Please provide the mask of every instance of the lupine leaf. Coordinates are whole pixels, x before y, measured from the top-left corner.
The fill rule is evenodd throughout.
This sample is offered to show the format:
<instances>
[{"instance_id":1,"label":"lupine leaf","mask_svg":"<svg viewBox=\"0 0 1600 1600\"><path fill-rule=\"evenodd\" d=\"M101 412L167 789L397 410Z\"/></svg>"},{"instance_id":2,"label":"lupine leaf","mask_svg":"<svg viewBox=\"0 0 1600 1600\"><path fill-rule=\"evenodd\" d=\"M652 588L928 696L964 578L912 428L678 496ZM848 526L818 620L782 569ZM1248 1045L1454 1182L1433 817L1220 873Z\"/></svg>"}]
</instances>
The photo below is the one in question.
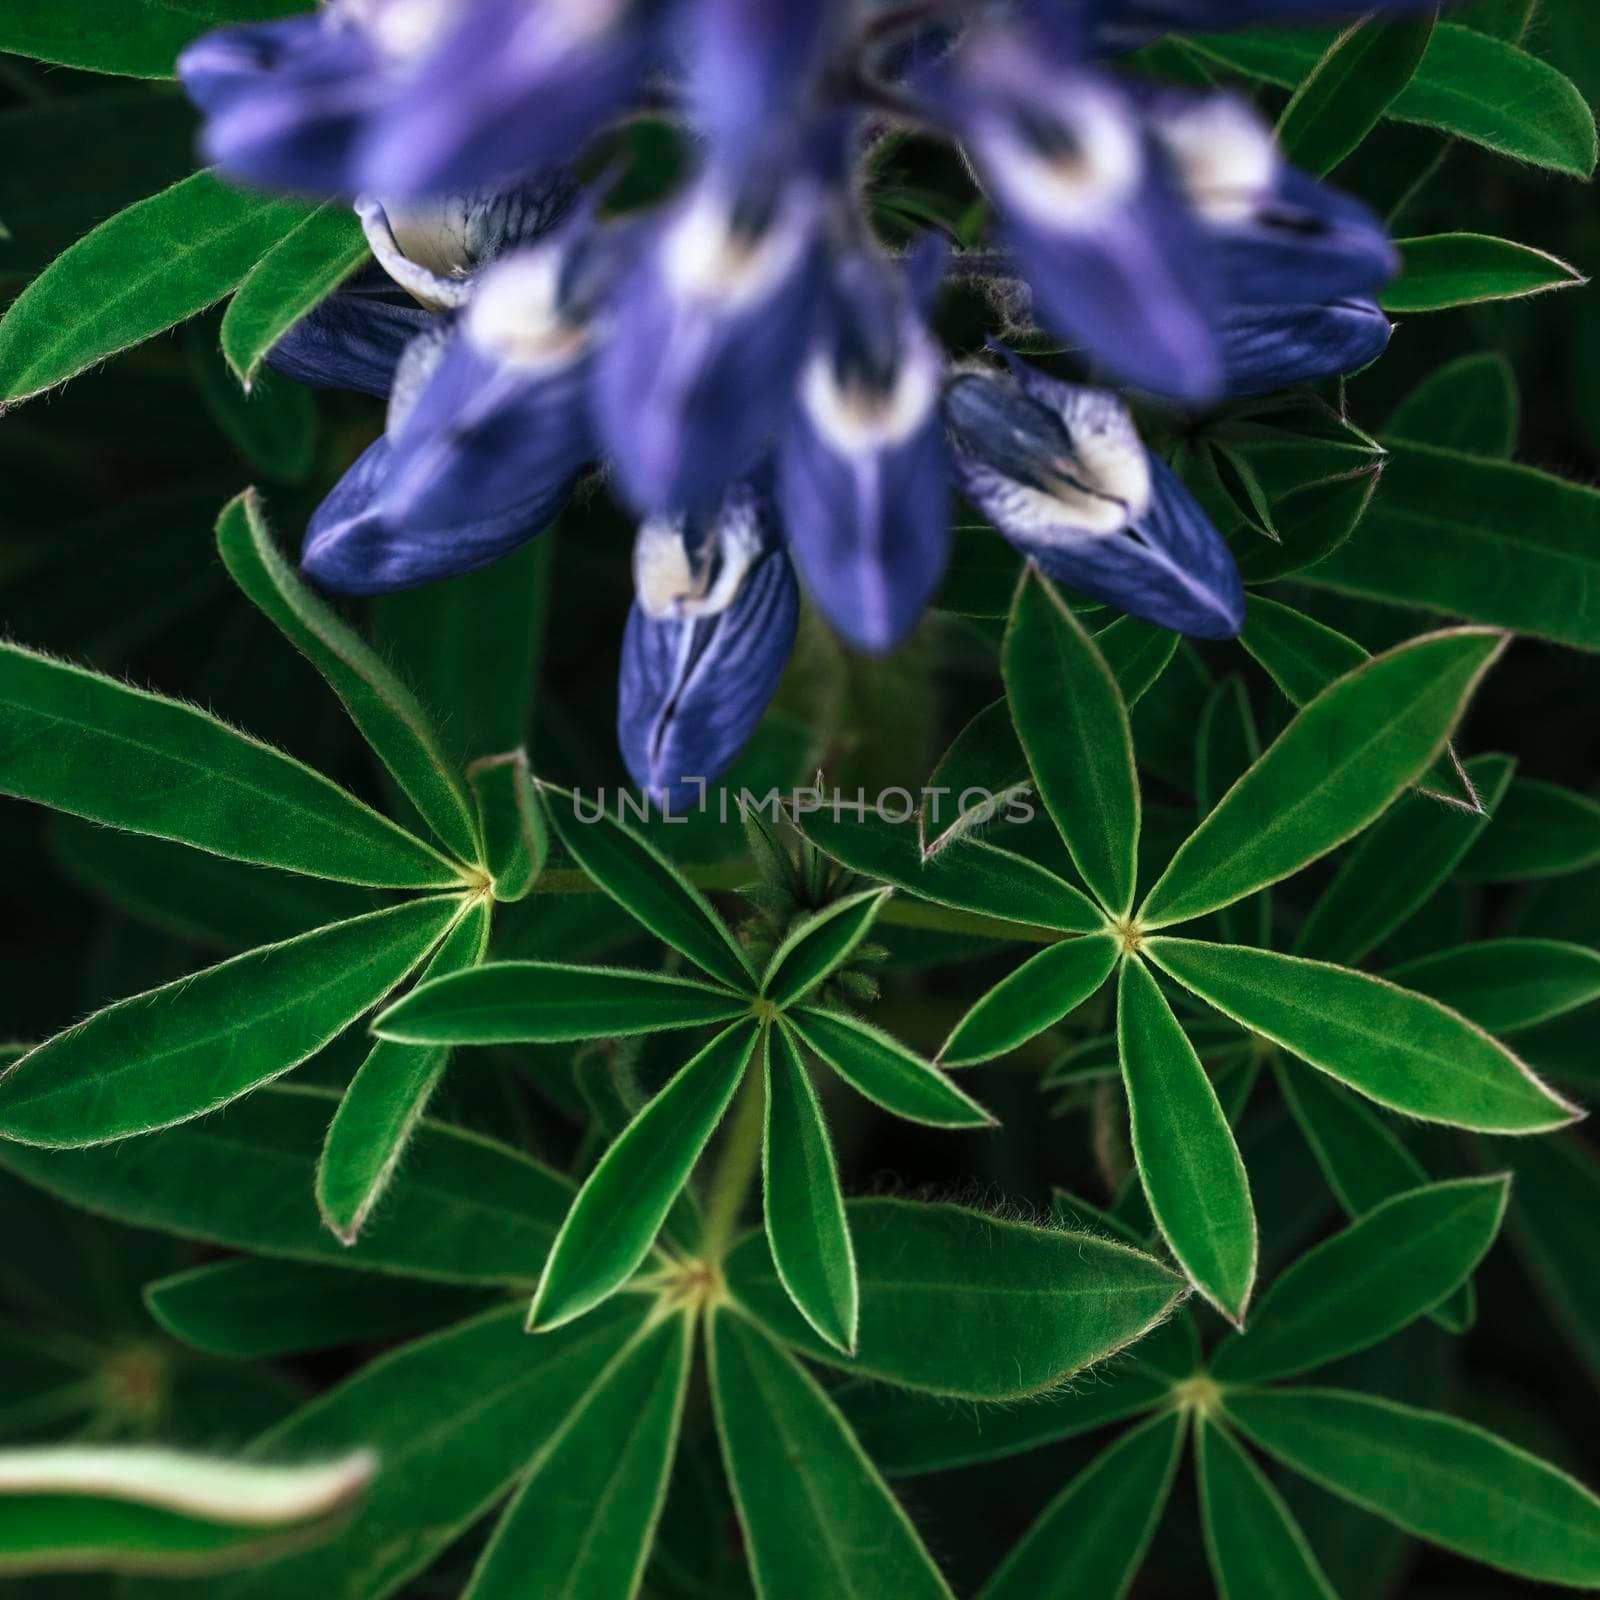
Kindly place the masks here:
<instances>
[{"instance_id":1,"label":"lupine leaf","mask_svg":"<svg viewBox=\"0 0 1600 1600\"><path fill-rule=\"evenodd\" d=\"M787 1016L804 1043L862 1095L899 1117L940 1127L993 1127L994 1119L943 1074L883 1031L842 1013L803 1006Z\"/></svg>"},{"instance_id":2,"label":"lupine leaf","mask_svg":"<svg viewBox=\"0 0 1600 1600\"><path fill-rule=\"evenodd\" d=\"M1164 1354L1185 1345L1187 1318L1171 1318L1098 1372L1096 1381L1031 1399L1025 1405L969 1407L952 1404L946 1397L895 1387L873 1379L849 1381L834 1393L872 1459L889 1475L917 1475L985 1462L1027 1452L1155 1409L1169 1400L1173 1378L1155 1361L1158 1346Z\"/></svg>"},{"instance_id":3,"label":"lupine leaf","mask_svg":"<svg viewBox=\"0 0 1600 1600\"><path fill-rule=\"evenodd\" d=\"M58 1147L82 1146L154 1131L216 1109L306 1060L377 1003L421 961L464 910L457 898L442 896L405 903L239 956L160 988L121 1000L39 1046L0 1075L0 1134L23 1142Z\"/></svg>"},{"instance_id":4,"label":"lupine leaf","mask_svg":"<svg viewBox=\"0 0 1600 1600\"><path fill-rule=\"evenodd\" d=\"M1279 537L1278 542L1256 538L1235 544L1235 559L1246 584L1261 584L1294 574L1321 561L1355 532L1381 485L1381 463L1373 463L1329 481L1309 483L1288 491L1274 504L1274 518Z\"/></svg>"},{"instance_id":5,"label":"lupine leaf","mask_svg":"<svg viewBox=\"0 0 1600 1600\"><path fill-rule=\"evenodd\" d=\"M773 953L761 983L762 995L781 1010L797 1002L848 961L850 955L863 940L892 890L868 889L836 901L795 926Z\"/></svg>"},{"instance_id":6,"label":"lupine leaf","mask_svg":"<svg viewBox=\"0 0 1600 1600\"><path fill-rule=\"evenodd\" d=\"M1529 246L1476 233L1449 233L1398 240L1403 264L1400 277L1380 293L1383 309L1396 314L1427 312L1497 300L1519 299L1556 289L1582 286L1587 281L1578 271L1559 258Z\"/></svg>"},{"instance_id":7,"label":"lupine leaf","mask_svg":"<svg viewBox=\"0 0 1600 1600\"><path fill-rule=\"evenodd\" d=\"M7 8L0 34L0 51L88 71L151 79L172 77L176 54L207 27L202 17L159 0L134 0L109 7L100 0L83 5L64 5L55 0L18 0Z\"/></svg>"},{"instance_id":8,"label":"lupine leaf","mask_svg":"<svg viewBox=\"0 0 1600 1600\"><path fill-rule=\"evenodd\" d=\"M1055 1024L1095 994L1112 971L1121 947L1109 932L1058 942L1035 954L977 1001L955 1026L939 1053L939 1063L947 1067L968 1065L1001 1055Z\"/></svg>"},{"instance_id":9,"label":"lupine leaf","mask_svg":"<svg viewBox=\"0 0 1600 1600\"><path fill-rule=\"evenodd\" d=\"M1261 757L1259 734L1242 677L1231 675L1219 682L1205 703L1197 732L1194 793L1197 821L1204 818L1245 771ZM1272 917L1270 892L1262 891L1249 907L1236 905L1217 912L1218 933L1225 942L1270 942Z\"/></svg>"},{"instance_id":10,"label":"lupine leaf","mask_svg":"<svg viewBox=\"0 0 1600 1600\"><path fill-rule=\"evenodd\" d=\"M190 706L10 645L0 645L0 790L98 822L178 841L238 860L362 884L414 888L447 887L460 876L445 858L311 769Z\"/></svg>"},{"instance_id":11,"label":"lupine leaf","mask_svg":"<svg viewBox=\"0 0 1600 1600\"><path fill-rule=\"evenodd\" d=\"M1502 154L1584 179L1594 171L1596 151L1595 119L1574 84L1559 71L1512 44L1445 21L1437 24L1418 70L1388 108L1388 116L1472 141ZM1185 40L1187 45L1229 67L1290 89L1298 85L1325 51L1329 35L1311 30L1274 29Z\"/></svg>"},{"instance_id":12,"label":"lupine leaf","mask_svg":"<svg viewBox=\"0 0 1600 1600\"><path fill-rule=\"evenodd\" d=\"M1462 629L1422 636L1381 655L1346 674L1309 703L1180 848L1138 914L1142 925L1158 927L1192 919L1296 872L1362 829L1424 772L1440 750L1479 680L1504 646L1504 637L1488 630Z\"/></svg>"},{"instance_id":13,"label":"lupine leaf","mask_svg":"<svg viewBox=\"0 0 1600 1600\"><path fill-rule=\"evenodd\" d=\"M339 1441L362 1440L378 1452L382 1465L361 1514L320 1550L233 1577L207 1591L205 1600L281 1600L285 1594L379 1600L399 1590L504 1496L533 1457L562 1430L602 1373L637 1332L646 1306L631 1298L600 1309L592 1318L546 1337L534 1355L514 1307L493 1312L386 1353L264 1434L251 1449L265 1459L289 1459L336 1447Z\"/></svg>"},{"instance_id":14,"label":"lupine leaf","mask_svg":"<svg viewBox=\"0 0 1600 1600\"><path fill-rule=\"evenodd\" d=\"M1205 1071L1152 976L1139 960L1129 959L1122 966L1118 989L1118 1035L1133 1147L1149 1207L1175 1256L1201 1293L1235 1322L1242 1321L1254 1281L1257 1263L1257 1229L1245 1170L1227 1120Z\"/></svg>"},{"instance_id":15,"label":"lupine leaf","mask_svg":"<svg viewBox=\"0 0 1600 1600\"><path fill-rule=\"evenodd\" d=\"M1513 781L1494 820L1494 826L1479 840L1461 865L1459 875L1468 882L1521 881L1565 875L1600 863L1600 802L1561 786L1529 777Z\"/></svg>"},{"instance_id":16,"label":"lupine leaf","mask_svg":"<svg viewBox=\"0 0 1600 1600\"><path fill-rule=\"evenodd\" d=\"M1514 761L1503 755L1486 755L1464 764L1468 780L1486 808L1481 814L1458 808L1441 809L1433 797L1415 792L1401 797L1353 847L1330 886L1318 897L1295 942L1296 953L1345 964L1357 964L1422 907L1451 875L1490 823L1512 779Z\"/></svg>"},{"instance_id":17,"label":"lupine leaf","mask_svg":"<svg viewBox=\"0 0 1600 1600\"><path fill-rule=\"evenodd\" d=\"M693 1320L678 1314L643 1330L595 1379L556 1432L535 1454L517 1493L473 1573L462 1600L520 1600L533 1595L572 1600L631 1600L638 1588L667 1489L668 1474L675 1453L692 1350Z\"/></svg>"},{"instance_id":18,"label":"lupine leaf","mask_svg":"<svg viewBox=\"0 0 1600 1600\"><path fill-rule=\"evenodd\" d=\"M0 1572L9 1576L94 1569L131 1573L219 1572L268 1560L277 1553L328 1536L370 1483L377 1463L371 1451L359 1450L337 1458L268 1467L144 1446L73 1445L0 1451Z\"/></svg>"},{"instance_id":19,"label":"lupine leaf","mask_svg":"<svg viewBox=\"0 0 1600 1600\"><path fill-rule=\"evenodd\" d=\"M1295 1261L1262 1295L1247 1331L1232 1335L1216 1353L1210 1369L1219 1381L1254 1383L1298 1375L1381 1341L1440 1304L1466 1280L1495 1240L1505 1208L1509 1178L1501 1174L1434 1184L1390 1197Z\"/></svg>"},{"instance_id":20,"label":"lupine leaf","mask_svg":"<svg viewBox=\"0 0 1600 1600\"><path fill-rule=\"evenodd\" d=\"M378 898L369 890L343 883L241 864L163 839L118 830L62 816L52 823L46 835L51 855L69 879L143 923L197 944L233 950L281 941L320 926L351 918L378 907Z\"/></svg>"},{"instance_id":21,"label":"lupine leaf","mask_svg":"<svg viewBox=\"0 0 1600 1600\"><path fill-rule=\"evenodd\" d=\"M796 821L806 836L823 851L854 870L887 882L929 901L1000 919L1065 931L1088 932L1103 926L1104 918L1081 890L1032 860L991 841L960 837L925 860L909 822L893 823L876 812L835 817L828 807L799 815Z\"/></svg>"},{"instance_id":22,"label":"lupine leaf","mask_svg":"<svg viewBox=\"0 0 1600 1600\"><path fill-rule=\"evenodd\" d=\"M795 1305L820 1336L847 1354L854 1350L859 1317L859 1295L855 1259L833 1151L820 1102L804 1062L786 1027L767 1029L765 1060L765 1114L763 1148L763 1199L766 1236L777 1273Z\"/></svg>"},{"instance_id":23,"label":"lupine leaf","mask_svg":"<svg viewBox=\"0 0 1600 1600\"><path fill-rule=\"evenodd\" d=\"M1280 1089L1335 1198L1349 1218L1356 1219L1395 1196L1429 1184L1425 1168L1378 1114L1329 1076L1275 1052L1273 1063ZM1477 1310L1471 1280L1429 1313L1430 1319L1454 1334L1470 1328Z\"/></svg>"},{"instance_id":24,"label":"lupine leaf","mask_svg":"<svg viewBox=\"0 0 1600 1600\"><path fill-rule=\"evenodd\" d=\"M746 1070L759 1036L754 1024L740 1023L722 1032L671 1079L606 1151L577 1196L547 1261L527 1319L530 1329L545 1331L576 1318L614 1292L646 1258L673 1203L721 1119Z\"/></svg>"},{"instance_id":25,"label":"lupine leaf","mask_svg":"<svg viewBox=\"0 0 1600 1600\"><path fill-rule=\"evenodd\" d=\"M1406 1114L1483 1131L1535 1133L1562 1126L1579 1113L1543 1085L1517 1057L1475 1025L1432 1000L1363 973L1272 952L1168 938L1147 939L1143 950L1163 969L1207 1003L1383 1105Z\"/></svg>"},{"instance_id":26,"label":"lupine leaf","mask_svg":"<svg viewBox=\"0 0 1600 1600\"><path fill-rule=\"evenodd\" d=\"M377 654L319 597L310 591L276 547L255 491L247 491L226 506L217 524L217 545L225 566L243 593L311 662L340 699L365 740L442 843L458 861L476 862L479 856L474 807L459 771L445 752L438 733L410 690Z\"/></svg>"},{"instance_id":27,"label":"lupine leaf","mask_svg":"<svg viewBox=\"0 0 1600 1600\"><path fill-rule=\"evenodd\" d=\"M1127 1432L1069 1483L1017 1543L980 1593L979 1600L1072 1600L1093 1594L1099 1600L1120 1600L1128 1591L1160 1520L1178 1467L1184 1432L1183 1413L1172 1409Z\"/></svg>"},{"instance_id":28,"label":"lupine leaf","mask_svg":"<svg viewBox=\"0 0 1600 1600\"><path fill-rule=\"evenodd\" d=\"M1332 170L1361 144L1416 72L1430 41L1436 13L1423 11L1416 15L1385 19L1377 15L1368 16L1340 36L1309 75L1300 83L1278 123L1278 140L1286 158L1319 178Z\"/></svg>"},{"instance_id":29,"label":"lupine leaf","mask_svg":"<svg viewBox=\"0 0 1600 1600\"><path fill-rule=\"evenodd\" d=\"M449 1058L448 1046L416 1046L379 1039L352 1078L329 1125L316 1172L316 1200L326 1224L347 1244L357 1236L390 1182ZM425 978L463 970L481 961L488 945L491 915L488 903L479 898L444 939L425 970Z\"/></svg>"},{"instance_id":30,"label":"lupine leaf","mask_svg":"<svg viewBox=\"0 0 1600 1600\"><path fill-rule=\"evenodd\" d=\"M142 1298L152 1317L174 1337L200 1351L237 1360L257 1360L394 1338L484 1309L483 1292L417 1284L337 1267L255 1257L237 1257L185 1270L147 1285Z\"/></svg>"},{"instance_id":31,"label":"lupine leaf","mask_svg":"<svg viewBox=\"0 0 1600 1600\"><path fill-rule=\"evenodd\" d=\"M509 1147L459 1129L424 1121L409 1147L406 1177L354 1246L340 1245L318 1216L312 1192L317 1149L339 1096L321 1089L271 1085L215 1116L119 1145L65 1151L0 1142L0 1166L73 1206L138 1227L158 1229L230 1248L301 1261L321 1261L445 1282L530 1286L574 1194L571 1182Z\"/></svg>"},{"instance_id":32,"label":"lupine leaf","mask_svg":"<svg viewBox=\"0 0 1600 1600\"><path fill-rule=\"evenodd\" d=\"M1197 1461L1203 1527L1209 1563L1221 1600L1339 1600L1281 1496L1225 1429L1212 1420L1197 1425Z\"/></svg>"},{"instance_id":33,"label":"lupine leaf","mask_svg":"<svg viewBox=\"0 0 1600 1600\"><path fill-rule=\"evenodd\" d=\"M228 306L221 325L221 348L232 371L247 389L251 387L268 352L286 332L352 273L369 254L365 234L350 207L332 200L301 220L258 260L243 279Z\"/></svg>"},{"instance_id":34,"label":"lupine leaf","mask_svg":"<svg viewBox=\"0 0 1600 1600\"><path fill-rule=\"evenodd\" d=\"M1600 580L1600 491L1519 465L1395 439L1385 468L1382 492L1353 538L1302 575L1307 583L1402 606L1467 618L1589 650L1600 650L1600 621L1582 599Z\"/></svg>"},{"instance_id":35,"label":"lupine leaf","mask_svg":"<svg viewBox=\"0 0 1600 1600\"><path fill-rule=\"evenodd\" d=\"M467 775L476 810L478 836L482 839L484 864L492 879L495 900L512 903L528 895L546 863L549 846L544 809L537 794L525 751L519 748L506 754L481 757L469 767Z\"/></svg>"},{"instance_id":36,"label":"lupine leaf","mask_svg":"<svg viewBox=\"0 0 1600 1600\"><path fill-rule=\"evenodd\" d=\"M1600 999L1600 952L1582 945L1556 940L1510 938L1483 940L1404 963L1388 973L1394 982L1438 1000L1494 1034L1504 1034L1540 1023Z\"/></svg>"},{"instance_id":37,"label":"lupine leaf","mask_svg":"<svg viewBox=\"0 0 1600 1600\"><path fill-rule=\"evenodd\" d=\"M711 1385L723 1455L761 1600L814 1600L822 1594L842 1600L951 1600L949 1590L910 1523L829 1398L788 1354L739 1315L724 1311L712 1316L709 1341Z\"/></svg>"},{"instance_id":38,"label":"lupine leaf","mask_svg":"<svg viewBox=\"0 0 1600 1600\"><path fill-rule=\"evenodd\" d=\"M274 373L268 375L248 394L241 391L215 347L216 321L206 316L186 324L183 337L195 386L213 422L249 470L273 483L302 484L310 475L317 454L319 420L317 403L312 391Z\"/></svg>"},{"instance_id":39,"label":"lupine leaf","mask_svg":"<svg viewBox=\"0 0 1600 1600\"><path fill-rule=\"evenodd\" d=\"M416 1044L475 1044L572 1041L731 1021L748 1009L748 1001L708 984L652 972L527 961L503 961L422 983L376 1018L373 1029L381 1037Z\"/></svg>"},{"instance_id":40,"label":"lupine leaf","mask_svg":"<svg viewBox=\"0 0 1600 1600\"><path fill-rule=\"evenodd\" d=\"M254 265L308 214L306 203L228 187L206 170L114 215L61 255L15 300L0 321L0 404L33 397L121 350L144 341L207 308L232 290Z\"/></svg>"},{"instance_id":41,"label":"lupine leaf","mask_svg":"<svg viewBox=\"0 0 1600 1600\"><path fill-rule=\"evenodd\" d=\"M1520 422L1520 400L1514 369L1499 352L1484 352L1461 357L1438 368L1404 398L1391 416L1385 434L1392 437L1495 459L1509 459L1516 446Z\"/></svg>"},{"instance_id":42,"label":"lupine leaf","mask_svg":"<svg viewBox=\"0 0 1600 1600\"><path fill-rule=\"evenodd\" d=\"M1126 915L1134 897L1140 806L1129 720L1117 682L1086 631L1044 579L1030 574L1019 586L1003 649L1003 669L1014 722L1040 795L1085 882L1112 914Z\"/></svg>"},{"instance_id":43,"label":"lupine leaf","mask_svg":"<svg viewBox=\"0 0 1600 1600\"><path fill-rule=\"evenodd\" d=\"M1600 1277L1594 1272L1590 1229L1575 1227L1575 1219L1589 1219L1600 1213L1600 1164L1582 1141L1568 1134L1535 1142L1507 1141L1495 1147L1495 1156L1510 1163L1514 1176L1506 1229L1553 1315L1592 1375L1600 1373Z\"/></svg>"},{"instance_id":44,"label":"lupine leaf","mask_svg":"<svg viewBox=\"0 0 1600 1600\"><path fill-rule=\"evenodd\" d=\"M582 869L646 928L722 983L750 993L755 979L748 958L704 897L645 837L603 811L598 817L586 816L570 792L542 785L560 841Z\"/></svg>"},{"instance_id":45,"label":"lupine leaf","mask_svg":"<svg viewBox=\"0 0 1600 1600\"><path fill-rule=\"evenodd\" d=\"M1484 1563L1532 1579L1588 1587L1600 1582L1600 1500L1565 1473L1478 1427L1447 1416L1345 1391L1303 1388L1225 1392L1226 1414L1253 1442L1316 1483L1416 1535Z\"/></svg>"},{"instance_id":46,"label":"lupine leaf","mask_svg":"<svg viewBox=\"0 0 1600 1600\"><path fill-rule=\"evenodd\" d=\"M913 1388L966 1399L1002 1400L1034 1395L1138 1340L1177 1304L1185 1290L1178 1276L1148 1255L1091 1234L1033 1227L955 1205L866 1198L846 1203L860 1289L860 1318L856 1354L848 1358L821 1338L795 1308L773 1264L763 1233L750 1233L735 1247L725 1267L729 1289L740 1305L777 1336L818 1360Z\"/></svg>"}]
</instances>

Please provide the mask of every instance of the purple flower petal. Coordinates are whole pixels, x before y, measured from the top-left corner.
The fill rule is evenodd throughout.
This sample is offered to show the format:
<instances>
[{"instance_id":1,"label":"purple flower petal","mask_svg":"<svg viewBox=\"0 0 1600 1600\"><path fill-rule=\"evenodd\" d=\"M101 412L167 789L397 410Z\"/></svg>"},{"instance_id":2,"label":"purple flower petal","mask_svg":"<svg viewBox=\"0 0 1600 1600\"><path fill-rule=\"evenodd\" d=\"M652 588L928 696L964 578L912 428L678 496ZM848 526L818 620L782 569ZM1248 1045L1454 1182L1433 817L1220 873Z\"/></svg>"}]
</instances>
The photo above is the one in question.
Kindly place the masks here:
<instances>
[{"instance_id":1,"label":"purple flower petal","mask_svg":"<svg viewBox=\"0 0 1600 1600\"><path fill-rule=\"evenodd\" d=\"M1351 299L1311 305L1233 308L1224 320L1223 335L1229 395L1235 398L1263 394L1361 369L1384 352L1393 329L1375 301Z\"/></svg>"}]
</instances>

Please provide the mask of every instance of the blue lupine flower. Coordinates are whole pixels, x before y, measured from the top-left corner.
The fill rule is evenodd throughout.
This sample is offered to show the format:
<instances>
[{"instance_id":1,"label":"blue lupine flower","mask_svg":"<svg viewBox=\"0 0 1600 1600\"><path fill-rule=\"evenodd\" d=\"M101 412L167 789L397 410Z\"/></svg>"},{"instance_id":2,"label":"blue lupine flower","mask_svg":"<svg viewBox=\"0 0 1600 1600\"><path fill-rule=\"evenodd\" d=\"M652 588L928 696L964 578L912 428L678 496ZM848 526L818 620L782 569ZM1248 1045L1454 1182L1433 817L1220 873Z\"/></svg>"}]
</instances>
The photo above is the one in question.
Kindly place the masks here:
<instances>
[{"instance_id":1,"label":"blue lupine flower","mask_svg":"<svg viewBox=\"0 0 1600 1600\"><path fill-rule=\"evenodd\" d=\"M651 518L640 527L635 546L636 599L625 630L619 687L618 736L625 763L637 784L665 811L685 811L726 771L754 730L776 690L793 645L798 619L798 587L762 492L748 481L735 485L712 518Z\"/></svg>"},{"instance_id":2,"label":"blue lupine flower","mask_svg":"<svg viewBox=\"0 0 1600 1600\"><path fill-rule=\"evenodd\" d=\"M1114 50L1135 48L1172 31L1212 32L1248 27L1263 23L1302 24L1377 11L1417 9L1436 0L1312 0L1086 0L1093 12L1095 39L1101 47Z\"/></svg>"},{"instance_id":3,"label":"blue lupine flower","mask_svg":"<svg viewBox=\"0 0 1600 1600\"><path fill-rule=\"evenodd\" d=\"M1376 302L1359 298L1298 306L1237 307L1229 312L1222 329L1229 395L1236 398L1254 396L1359 370L1384 352L1393 328Z\"/></svg>"},{"instance_id":4,"label":"blue lupine flower","mask_svg":"<svg viewBox=\"0 0 1600 1600\"><path fill-rule=\"evenodd\" d=\"M642 513L705 512L716 505L729 482L755 467L789 410L794 380L809 342L828 192L814 155L784 143L749 160L713 163L644 238L637 259L617 289L610 341L596 364L596 423L625 493Z\"/></svg>"},{"instance_id":5,"label":"blue lupine flower","mask_svg":"<svg viewBox=\"0 0 1600 1600\"><path fill-rule=\"evenodd\" d=\"M1208 402L1220 392L1223 371L1214 331L1219 289L1209 265L1208 243L1146 128L1134 98L1113 79L1086 69L1068 56L1055 29L978 28L935 79L935 91L967 144L984 183L1001 210L1001 229L1032 292L1038 320L1084 346L1111 374L1133 385L1194 403Z\"/></svg>"},{"instance_id":6,"label":"blue lupine flower","mask_svg":"<svg viewBox=\"0 0 1600 1600\"><path fill-rule=\"evenodd\" d=\"M289 328L266 355L267 365L285 376L315 388L342 389L383 397L389 394L395 370L404 347L435 320L432 314L404 295L380 268L372 268L337 290Z\"/></svg>"},{"instance_id":7,"label":"blue lupine flower","mask_svg":"<svg viewBox=\"0 0 1600 1600\"><path fill-rule=\"evenodd\" d=\"M923 251L910 263L917 289L875 251L863 246L835 260L817 336L801 374L794 411L780 451L780 507L794 562L827 620L853 646L879 652L894 648L917 622L942 577L950 546L948 468L940 410L944 358L923 319L942 267L943 252Z\"/></svg>"},{"instance_id":8,"label":"blue lupine flower","mask_svg":"<svg viewBox=\"0 0 1600 1600\"><path fill-rule=\"evenodd\" d=\"M372 126L363 148L362 186L388 196L432 194L467 188L572 158L603 123L620 111L639 84L656 45L655 26L662 0L470 0L406 91Z\"/></svg>"},{"instance_id":9,"label":"blue lupine flower","mask_svg":"<svg viewBox=\"0 0 1600 1600\"><path fill-rule=\"evenodd\" d=\"M1236 636L1244 621L1244 594L1232 555L1193 497L1168 468L1145 449L1123 404L1111 393L1064 384L1015 362L1011 374L962 372L948 386L945 405L957 480L968 500L1046 573L1135 616L1199 638Z\"/></svg>"}]
</instances>

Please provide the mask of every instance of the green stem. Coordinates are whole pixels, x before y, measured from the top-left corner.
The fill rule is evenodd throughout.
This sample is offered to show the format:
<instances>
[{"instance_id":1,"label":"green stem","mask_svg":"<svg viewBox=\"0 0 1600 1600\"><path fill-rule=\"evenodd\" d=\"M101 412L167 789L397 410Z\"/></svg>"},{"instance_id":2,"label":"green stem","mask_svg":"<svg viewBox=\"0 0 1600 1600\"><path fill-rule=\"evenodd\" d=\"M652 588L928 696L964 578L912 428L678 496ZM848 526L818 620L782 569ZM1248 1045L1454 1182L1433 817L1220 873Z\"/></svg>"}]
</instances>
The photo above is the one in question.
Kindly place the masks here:
<instances>
[{"instance_id":1,"label":"green stem","mask_svg":"<svg viewBox=\"0 0 1600 1600\"><path fill-rule=\"evenodd\" d=\"M725 1257L738 1229L740 1217L760 1164L763 1141L765 1105L764 1073L761 1065L753 1060L740 1089L719 1154L719 1158L705 1206L704 1251L707 1260L719 1264Z\"/></svg>"},{"instance_id":2,"label":"green stem","mask_svg":"<svg viewBox=\"0 0 1600 1600\"><path fill-rule=\"evenodd\" d=\"M1057 930L984 916L898 895L887 902L877 920L888 925L981 936L1015 942L1052 943L1076 936ZM755 868L742 858L727 862L681 865L677 869L697 887L706 891L733 890L753 882ZM547 869L536 882L535 894L569 895L599 892L596 883L578 868Z\"/></svg>"}]
</instances>

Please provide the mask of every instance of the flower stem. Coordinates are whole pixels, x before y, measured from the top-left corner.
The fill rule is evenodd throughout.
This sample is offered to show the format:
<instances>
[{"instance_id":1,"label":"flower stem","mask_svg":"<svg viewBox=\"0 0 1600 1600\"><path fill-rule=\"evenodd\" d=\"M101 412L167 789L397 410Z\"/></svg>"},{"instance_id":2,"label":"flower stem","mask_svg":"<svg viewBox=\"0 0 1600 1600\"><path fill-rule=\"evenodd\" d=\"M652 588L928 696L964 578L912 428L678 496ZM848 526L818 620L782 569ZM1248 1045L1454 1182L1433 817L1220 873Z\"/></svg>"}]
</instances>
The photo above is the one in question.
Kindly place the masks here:
<instances>
[{"instance_id":1,"label":"flower stem","mask_svg":"<svg viewBox=\"0 0 1600 1600\"><path fill-rule=\"evenodd\" d=\"M704 1257L717 1265L724 1259L738 1229L741 1212L760 1165L764 1128L765 1099L764 1074L761 1062L753 1060L738 1094L721 1147L705 1208Z\"/></svg>"}]
</instances>

